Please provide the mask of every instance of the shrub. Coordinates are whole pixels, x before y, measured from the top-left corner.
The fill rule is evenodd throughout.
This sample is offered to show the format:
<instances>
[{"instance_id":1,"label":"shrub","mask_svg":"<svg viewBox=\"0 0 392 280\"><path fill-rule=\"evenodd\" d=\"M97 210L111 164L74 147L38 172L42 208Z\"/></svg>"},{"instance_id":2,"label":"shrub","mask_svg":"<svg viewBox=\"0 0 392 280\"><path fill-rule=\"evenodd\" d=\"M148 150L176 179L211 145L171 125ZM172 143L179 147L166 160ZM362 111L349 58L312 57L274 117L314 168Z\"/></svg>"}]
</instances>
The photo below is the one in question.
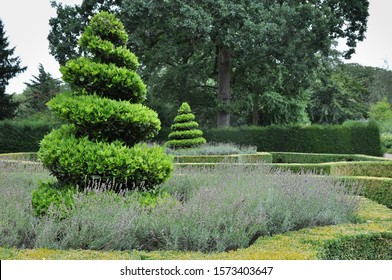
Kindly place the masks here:
<instances>
[{"instance_id":1,"label":"shrub","mask_svg":"<svg viewBox=\"0 0 392 280\"><path fill-rule=\"evenodd\" d=\"M273 159L273 163L323 163L327 162L350 161L387 161L389 160L380 157L376 157L363 155L349 154L330 154L308 153L284 152L271 152Z\"/></svg>"},{"instance_id":2,"label":"shrub","mask_svg":"<svg viewBox=\"0 0 392 280\"><path fill-rule=\"evenodd\" d=\"M392 233L387 231L386 233L366 234L360 234L352 236L345 236L326 242L324 249L320 254L320 259L335 260L392 260Z\"/></svg>"},{"instance_id":3,"label":"shrub","mask_svg":"<svg viewBox=\"0 0 392 280\"><path fill-rule=\"evenodd\" d=\"M56 209L54 210L60 218L65 218L72 209L74 202L73 195L77 192L76 188L72 187L66 188L63 185L62 188L56 188L56 182L51 182L43 183L41 182L38 189L32 191L32 205L35 215L39 217L47 214L50 207L54 207Z\"/></svg>"},{"instance_id":4,"label":"shrub","mask_svg":"<svg viewBox=\"0 0 392 280\"><path fill-rule=\"evenodd\" d=\"M257 127L252 126L236 127L220 129L213 129L205 132L205 136L208 142L231 143L248 146L257 146L257 151L280 152L324 153L341 154L363 154L377 156L383 155L381 146L379 130L376 124L372 123L350 123L343 125L317 125L304 127L300 126L279 126Z\"/></svg>"},{"instance_id":5,"label":"shrub","mask_svg":"<svg viewBox=\"0 0 392 280\"><path fill-rule=\"evenodd\" d=\"M191 109L188 103L184 102L178 111L178 115L174 118L174 123L171 127L172 132L168 136L169 140L166 143L168 147L175 148L187 148L196 147L206 143L206 140L202 137L203 133L201 130L197 129L198 124L195 120L195 115L191 113Z\"/></svg>"},{"instance_id":6,"label":"shrub","mask_svg":"<svg viewBox=\"0 0 392 280\"><path fill-rule=\"evenodd\" d=\"M92 181L98 182L115 181L115 190L132 189L143 186L147 189L165 181L170 175L173 168L171 156L166 155L161 147L150 147L137 143L154 137L160 129L160 123L156 112L138 103L146 100L146 87L136 72L138 66L137 57L126 48L128 37L122 24L113 15L106 12L102 12L92 18L90 24L82 35L78 45L89 55L68 61L61 69L64 81L70 83L76 89L72 92L60 94L47 103L49 108L61 119L71 123L53 131L42 140L38 155L44 166L48 168L58 180L60 186L77 185L83 189Z\"/></svg>"},{"instance_id":7,"label":"shrub","mask_svg":"<svg viewBox=\"0 0 392 280\"><path fill-rule=\"evenodd\" d=\"M392 134L388 133L384 133L382 134L381 135L381 140L382 146L384 151L388 153L392 153Z\"/></svg>"}]
</instances>

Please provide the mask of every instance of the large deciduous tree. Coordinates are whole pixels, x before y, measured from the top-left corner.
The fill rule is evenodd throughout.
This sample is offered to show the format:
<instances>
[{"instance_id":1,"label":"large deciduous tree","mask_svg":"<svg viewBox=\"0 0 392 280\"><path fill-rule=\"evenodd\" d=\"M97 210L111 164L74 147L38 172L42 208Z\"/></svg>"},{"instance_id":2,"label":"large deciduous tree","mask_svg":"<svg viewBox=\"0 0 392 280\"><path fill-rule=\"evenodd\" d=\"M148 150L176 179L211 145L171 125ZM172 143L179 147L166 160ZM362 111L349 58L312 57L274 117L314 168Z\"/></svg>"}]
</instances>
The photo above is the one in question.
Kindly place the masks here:
<instances>
[{"instance_id":1,"label":"large deciduous tree","mask_svg":"<svg viewBox=\"0 0 392 280\"><path fill-rule=\"evenodd\" d=\"M333 40L346 37L348 48L344 55L348 58L354 51L357 41L363 40L366 29L369 4L367 0L294 0L266 1L244 0L240 1L218 0L191 1L183 0L154 1L134 0L122 0L117 2L120 6L120 14L126 28L132 39L130 47L140 58L144 67L143 71L148 84L153 87L161 84L157 81L173 81L166 84L177 89L178 102L183 102L185 93L191 96L203 96L202 91L216 90L216 100L210 100L217 112L217 127L230 126L230 113L233 104L232 99L244 91L249 91L253 96L253 123L259 123L258 111L265 115L270 114L270 106L259 105L263 101L277 106L276 112L281 112L282 106L293 109L287 111L290 120L292 114L302 114L306 100L302 89L307 87L309 78L317 65L317 58L327 53ZM231 93L236 86L236 93ZM287 117L277 116L283 120Z\"/></svg>"},{"instance_id":2,"label":"large deciduous tree","mask_svg":"<svg viewBox=\"0 0 392 280\"><path fill-rule=\"evenodd\" d=\"M8 39L5 34L4 26L0 18L0 120L13 117L15 111L18 105L17 103L13 103L11 99L12 95L6 95L6 88L9 83L9 80L13 78L22 72L26 70L26 67L21 67L20 64L21 62L19 57L13 57L15 48L9 48L9 44Z\"/></svg>"}]
</instances>

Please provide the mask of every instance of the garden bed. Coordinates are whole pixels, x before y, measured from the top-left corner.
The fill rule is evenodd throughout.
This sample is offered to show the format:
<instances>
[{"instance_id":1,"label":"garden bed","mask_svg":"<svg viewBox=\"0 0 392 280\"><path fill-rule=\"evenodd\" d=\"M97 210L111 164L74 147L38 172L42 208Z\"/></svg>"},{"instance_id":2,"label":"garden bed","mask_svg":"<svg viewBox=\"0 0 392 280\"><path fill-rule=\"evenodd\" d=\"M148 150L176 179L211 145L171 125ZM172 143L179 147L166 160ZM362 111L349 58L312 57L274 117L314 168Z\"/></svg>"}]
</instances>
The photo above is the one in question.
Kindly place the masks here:
<instances>
[{"instance_id":1,"label":"garden bed","mask_svg":"<svg viewBox=\"0 0 392 280\"><path fill-rule=\"evenodd\" d=\"M392 221L392 210L366 199L361 199L361 205L359 215L359 222L312 227L281 233L277 233L270 236L261 236L256 240L252 241L250 247L244 248L229 249L224 252L210 252L206 253L191 251L171 250L148 251L133 250L115 251L77 250L73 249L63 250L38 248L34 249L22 250L11 247L0 248L0 259L135 259L391 259ZM354 176L334 177L343 182L348 187L352 186L356 188L359 183L365 183L363 195L390 207L392 203L391 189L392 179ZM13 156L7 155L8 160L3 160L1 168L7 169L18 184L26 180L31 184L36 184L38 179L49 178L47 172L42 169L39 164L30 164L26 161L15 161ZM181 184L181 180L188 180L186 176L180 174L186 174L184 167L195 166L204 169L208 166L234 168L248 166L257 168L257 164L242 164L230 163L221 164L211 163L209 164L177 164L176 171L182 178L174 188L186 189ZM379 164L388 166L387 162L376 162L372 164ZM18 154L17 158L27 159Z\"/></svg>"}]
</instances>

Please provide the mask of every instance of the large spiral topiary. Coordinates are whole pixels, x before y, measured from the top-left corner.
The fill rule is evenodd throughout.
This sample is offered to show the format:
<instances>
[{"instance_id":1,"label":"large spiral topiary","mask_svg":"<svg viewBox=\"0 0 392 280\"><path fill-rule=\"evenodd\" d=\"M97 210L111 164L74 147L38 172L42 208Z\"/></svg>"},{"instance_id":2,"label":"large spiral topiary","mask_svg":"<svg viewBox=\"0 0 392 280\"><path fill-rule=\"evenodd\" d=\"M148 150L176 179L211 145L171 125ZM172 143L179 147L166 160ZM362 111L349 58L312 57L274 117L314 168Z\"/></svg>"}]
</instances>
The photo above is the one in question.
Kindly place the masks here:
<instances>
[{"instance_id":1,"label":"large spiral topiary","mask_svg":"<svg viewBox=\"0 0 392 280\"><path fill-rule=\"evenodd\" d=\"M199 125L195 120L195 116L192 112L190 106L187 102L183 102L181 106L176 117L174 119L174 123L171 127L172 132L168 136L170 140L165 143L169 148L182 149L190 148L199 146L205 144L206 142L205 138L202 137L203 133L201 130L197 129Z\"/></svg>"},{"instance_id":2,"label":"large spiral topiary","mask_svg":"<svg viewBox=\"0 0 392 280\"><path fill-rule=\"evenodd\" d=\"M136 56L126 48L128 37L122 24L115 16L106 12L102 12L92 18L90 24L85 30L79 41L79 45L87 53L86 57L82 57L68 61L60 70L63 75L63 80L69 83L75 90L55 96L47 105L56 115L70 124L53 131L41 141L39 153L39 157L42 162L58 180L59 184L84 186L91 181L97 180L101 182L110 181L122 189L131 189L142 186L149 188L166 180L170 175L173 168L172 158L164 153L163 147L149 147L138 142L154 137L160 129L160 122L155 112L141 104L146 98L146 87L136 71L139 65Z\"/></svg>"}]
</instances>

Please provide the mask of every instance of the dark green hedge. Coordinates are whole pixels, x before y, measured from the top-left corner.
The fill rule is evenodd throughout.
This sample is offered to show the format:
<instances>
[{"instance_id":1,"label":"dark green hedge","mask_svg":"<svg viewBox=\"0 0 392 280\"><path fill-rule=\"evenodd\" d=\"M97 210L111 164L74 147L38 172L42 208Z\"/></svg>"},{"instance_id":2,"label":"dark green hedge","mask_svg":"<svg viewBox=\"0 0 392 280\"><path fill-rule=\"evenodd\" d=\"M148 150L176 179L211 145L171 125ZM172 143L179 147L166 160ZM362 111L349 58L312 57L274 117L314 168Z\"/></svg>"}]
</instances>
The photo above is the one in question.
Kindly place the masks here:
<instances>
[{"instance_id":1,"label":"dark green hedge","mask_svg":"<svg viewBox=\"0 0 392 280\"><path fill-rule=\"evenodd\" d=\"M205 130L204 135L208 142L216 142L225 143L229 142L242 145L246 145L257 146L258 151L279 152L327 153L342 154L363 154L377 156L381 156L382 154L380 135L377 125L373 123L353 123L345 125L334 125L294 126L274 126L260 127L252 126Z\"/></svg>"},{"instance_id":2,"label":"dark green hedge","mask_svg":"<svg viewBox=\"0 0 392 280\"><path fill-rule=\"evenodd\" d=\"M392 233L385 232L387 233L360 234L353 236L343 236L337 239L326 242L324 246L324 252L320 256L321 259L332 260L392 260Z\"/></svg>"},{"instance_id":3,"label":"dark green hedge","mask_svg":"<svg viewBox=\"0 0 392 280\"><path fill-rule=\"evenodd\" d=\"M0 122L0 153L30 152L37 152L39 148L39 143L44 136L48 133L54 128L60 125L46 121L40 120L41 121L33 120L26 120L14 121L6 120Z\"/></svg>"}]
</instances>

